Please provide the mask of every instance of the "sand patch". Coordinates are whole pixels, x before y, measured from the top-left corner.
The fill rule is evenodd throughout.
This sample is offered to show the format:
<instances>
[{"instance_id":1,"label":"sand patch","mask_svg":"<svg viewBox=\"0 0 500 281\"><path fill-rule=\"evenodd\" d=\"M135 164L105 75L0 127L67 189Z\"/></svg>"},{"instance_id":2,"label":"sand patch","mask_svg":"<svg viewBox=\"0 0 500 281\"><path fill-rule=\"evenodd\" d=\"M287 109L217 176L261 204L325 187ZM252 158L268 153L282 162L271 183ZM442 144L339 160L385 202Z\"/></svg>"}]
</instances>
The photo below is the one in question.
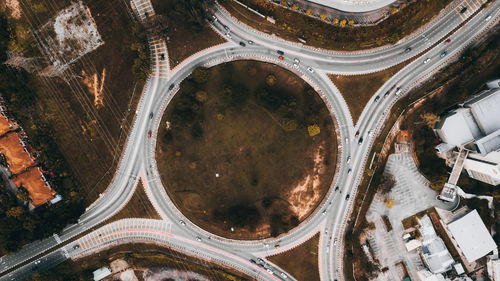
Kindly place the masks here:
<instances>
[{"instance_id":1,"label":"sand patch","mask_svg":"<svg viewBox=\"0 0 500 281\"><path fill-rule=\"evenodd\" d=\"M103 69L99 80L99 76L95 73L92 75L88 75L83 69L82 72L82 81L87 88L88 88L89 92L93 94L94 98L94 106L98 109L102 108L104 106L103 99L104 94L103 92L103 88L106 76L106 70L104 67Z\"/></svg>"},{"instance_id":2,"label":"sand patch","mask_svg":"<svg viewBox=\"0 0 500 281\"><path fill-rule=\"evenodd\" d=\"M17 20L21 18L21 10L20 5L18 0L7 0L2 4L0 4L1 6L1 10L7 12L7 9L9 13L10 11L10 16L15 19Z\"/></svg>"},{"instance_id":3,"label":"sand patch","mask_svg":"<svg viewBox=\"0 0 500 281\"><path fill-rule=\"evenodd\" d=\"M27 171L17 176L14 181L17 186L22 186L28 191L30 199L33 206L37 207L44 204L53 199L56 194L54 190L53 190L47 185L43 179L39 168L33 167Z\"/></svg>"},{"instance_id":4,"label":"sand patch","mask_svg":"<svg viewBox=\"0 0 500 281\"><path fill-rule=\"evenodd\" d=\"M302 220L316 205L321 198L320 187L320 182L321 182L319 178L324 169L323 161L324 157L321 153L322 151L322 144L317 149L314 154L314 166L311 172L290 191L288 195L288 201L289 201L291 210L298 216L299 220Z\"/></svg>"}]
</instances>

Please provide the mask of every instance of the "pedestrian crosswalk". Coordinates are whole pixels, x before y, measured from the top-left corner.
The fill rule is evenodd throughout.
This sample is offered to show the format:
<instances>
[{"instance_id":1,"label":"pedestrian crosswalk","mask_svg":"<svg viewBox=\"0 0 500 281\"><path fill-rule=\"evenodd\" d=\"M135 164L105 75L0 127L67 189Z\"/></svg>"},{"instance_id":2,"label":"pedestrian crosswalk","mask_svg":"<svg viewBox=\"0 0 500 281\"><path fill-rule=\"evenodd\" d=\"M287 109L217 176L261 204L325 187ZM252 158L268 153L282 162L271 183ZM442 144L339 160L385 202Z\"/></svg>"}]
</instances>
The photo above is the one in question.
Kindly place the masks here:
<instances>
[{"instance_id":1,"label":"pedestrian crosswalk","mask_svg":"<svg viewBox=\"0 0 500 281\"><path fill-rule=\"evenodd\" d=\"M83 252L95 249L120 240L128 239L151 240L165 242L170 239L172 231L172 224L162 220L142 219L124 219L106 225L88 234L77 240L78 245L80 250Z\"/></svg>"},{"instance_id":2,"label":"pedestrian crosswalk","mask_svg":"<svg viewBox=\"0 0 500 281\"><path fill-rule=\"evenodd\" d=\"M462 3L455 8L455 11L459 16L462 20L465 20L475 13L481 6L487 2L487 0L464 0Z\"/></svg>"},{"instance_id":3,"label":"pedestrian crosswalk","mask_svg":"<svg viewBox=\"0 0 500 281\"><path fill-rule=\"evenodd\" d=\"M160 78L167 78L169 67L167 48L165 41L155 36L149 39L149 44L152 61L152 76Z\"/></svg>"},{"instance_id":4,"label":"pedestrian crosswalk","mask_svg":"<svg viewBox=\"0 0 500 281\"><path fill-rule=\"evenodd\" d=\"M150 0L134 0L132 2L135 7L135 9L141 21L143 21L148 17L153 16L155 13Z\"/></svg>"}]
</instances>

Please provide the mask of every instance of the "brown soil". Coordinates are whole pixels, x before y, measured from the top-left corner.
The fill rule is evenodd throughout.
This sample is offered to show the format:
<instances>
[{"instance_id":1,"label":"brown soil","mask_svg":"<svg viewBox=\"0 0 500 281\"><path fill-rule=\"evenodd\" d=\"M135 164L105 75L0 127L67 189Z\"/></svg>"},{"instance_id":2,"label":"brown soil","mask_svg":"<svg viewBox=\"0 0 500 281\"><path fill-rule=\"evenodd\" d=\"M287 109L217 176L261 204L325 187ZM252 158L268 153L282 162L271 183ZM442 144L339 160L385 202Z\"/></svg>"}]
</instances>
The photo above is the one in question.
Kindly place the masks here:
<instances>
[{"instance_id":1,"label":"brown soil","mask_svg":"<svg viewBox=\"0 0 500 281\"><path fill-rule=\"evenodd\" d=\"M180 210L191 220L199 226L218 235L239 239L259 239L286 232L295 226L312 212L323 198L332 181L336 160L336 139L332 118L320 97L302 80L288 71L271 64L249 61L239 61L210 68L208 82L199 84L190 79L184 81L178 94L174 97L162 119L158 138L157 157L160 174L169 195ZM285 102L278 108L268 108L258 96L265 91L272 95ZM221 94L228 85L233 92L244 93L245 101L234 103ZM308 134L308 125L317 124L321 133L312 137ZM195 92L206 91L209 100L202 102L197 101ZM197 116L192 123L185 123L191 118L184 108L195 108ZM274 86L267 86L266 77L271 73L277 78ZM285 130L287 120L296 121L296 128L290 131ZM193 128L197 128L198 137L193 135ZM166 122L170 121L170 129L166 129Z\"/></svg>"},{"instance_id":2,"label":"brown soil","mask_svg":"<svg viewBox=\"0 0 500 281\"><path fill-rule=\"evenodd\" d=\"M186 16L179 14L176 10L169 7L168 1L158 0L152 0L152 4L156 14L163 15L167 25L169 27L167 33L168 41L166 39L170 66L172 69L190 56L204 49L226 42L226 40L213 30L207 23L200 29L193 28L193 24L189 22Z\"/></svg>"},{"instance_id":3,"label":"brown soil","mask_svg":"<svg viewBox=\"0 0 500 281\"><path fill-rule=\"evenodd\" d=\"M369 74L350 76L328 74L329 77L342 94L348 106L353 119L353 123L356 124L365 106L379 88L396 73L409 63L408 61L394 66L385 70Z\"/></svg>"},{"instance_id":4,"label":"brown soil","mask_svg":"<svg viewBox=\"0 0 500 281\"><path fill-rule=\"evenodd\" d=\"M270 261L282 268L293 276L296 280L305 281L319 281L320 279L318 265L318 255L319 233L299 246L286 252L273 256L267 257Z\"/></svg>"},{"instance_id":5,"label":"brown soil","mask_svg":"<svg viewBox=\"0 0 500 281\"><path fill-rule=\"evenodd\" d=\"M140 180L132 197L125 207L107 221L108 223L122 219L129 218L140 218L157 219L161 220L162 219L158 214L150 202L145 192L144 187Z\"/></svg>"}]
</instances>

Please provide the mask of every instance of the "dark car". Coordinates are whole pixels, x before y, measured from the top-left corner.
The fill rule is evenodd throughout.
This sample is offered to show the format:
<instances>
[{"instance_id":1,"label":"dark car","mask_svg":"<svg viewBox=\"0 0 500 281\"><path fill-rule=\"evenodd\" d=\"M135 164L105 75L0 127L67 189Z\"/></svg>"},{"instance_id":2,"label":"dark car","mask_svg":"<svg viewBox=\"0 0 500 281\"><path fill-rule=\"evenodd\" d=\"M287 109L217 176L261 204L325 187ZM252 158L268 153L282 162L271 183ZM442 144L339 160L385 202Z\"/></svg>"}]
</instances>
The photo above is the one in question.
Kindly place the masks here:
<instances>
[{"instance_id":1,"label":"dark car","mask_svg":"<svg viewBox=\"0 0 500 281\"><path fill-rule=\"evenodd\" d=\"M384 98L386 98L390 93L390 91L388 91L384 94Z\"/></svg>"},{"instance_id":2,"label":"dark car","mask_svg":"<svg viewBox=\"0 0 500 281\"><path fill-rule=\"evenodd\" d=\"M345 200L347 200L351 197L350 196L348 193L345 198Z\"/></svg>"},{"instance_id":3,"label":"dark car","mask_svg":"<svg viewBox=\"0 0 500 281\"><path fill-rule=\"evenodd\" d=\"M361 145L363 141L363 138L361 137L358 142L359 145Z\"/></svg>"},{"instance_id":4,"label":"dark car","mask_svg":"<svg viewBox=\"0 0 500 281\"><path fill-rule=\"evenodd\" d=\"M466 12L467 11L467 7L463 7L460 12L462 14Z\"/></svg>"},{"instance_id":5,"label":"dark car","mask_svg":"<svg viewBox=\"0 0 500 281\"><path fill-rule=\"evenodd\" d=\"M443 51L445 52L441 53L440 58L441 56L441 58L446 56L448 53L447 51Z\"/></svg>"},{"instance_id":6,"label":"dark car","mask_svg":"<svg viewBox=\"0 0 500 281\"><path fill-rule=\"evenodd\" d=\"M359 132L358 130L355 134L355 138L358 138L360 133Z\"/></svg>"},{"instance_id":7,"label":"dark car","mask_svg":"<svg viewBox=\"0 0 500 281\"><path fill-rule=\"evenodd\" d=\"M245 43L240 41L239 44L240 46L244 47L247 45Z\"/></svg>"},{"instance_id":8,"label":"dark car","mask_svg":"<svg viewBox=\"0 0 500 281\"><path fill-rule=\"evenodd\" d=\"M409 47L407 48L406 48L404 52L407 53L411 51L413 49Z\"/></svg>"},{"instance_id":9,"label":"dark car","mask_svg":"<svg viewBox=\"0 0 500 281\"><path fill-rule=\"evenodd\" d=\"M374 100L376 102L378 102L380 100L380 96L376 96Z\"/></svg>"},{"instance_id":10,"label":"dark car","mask_svg":"<svg viewBox=\"0 0 500 281\"><path fill-rule=\"evenodd\" d=\"M161 55L160 53L160 57L163 61L165 59L165 55L163 52Z\"/></svg>"},{"instance_id":11,"label":"dark car","mask_svg":"<svg viewBox=\"0 0 500 281\"><path fill-rule=\"evenodd\" d=\"M280 50L277 50L277 53L282 56L284 55L284 52Z\"/></svg>"},{"instance_id":12,"label":"dark car","mask_svg":"<svg viewBox=\"0 0 500 281\"><path fill-rule=\"evenodd\" d=\"M154 118L153 117L153 112L151 112L149 116L150 119Z\"/></svg>"},{"instance_id":13,"label":"dark car","mask_svg":"<svg viewBox=\"0 0 500 281\"><path fill-rule=\"evenodd\" d=\"M175 86L175 84L171 84L169 87L169 90L172 90Z\"/></svg>"},{"instance_id":14,"label":"dark car","mask_svg":"<svg viewBox=\"0 0 500 281\"><path fill-rule=\"evenodd\" d=\"M336 186L335 189L335 191L338 191L339 190L339 186Z\"/></svg>"},{"instance_id":15,"label":"dark car","mask_svg":"<svg viewBox=\"0 0 500 281\"><path fill-rule=\"evenodd\" d=\"M254 264L256 264L256 261L254 259L250 259L250 262Z\"/></svg>"}]
</instances>

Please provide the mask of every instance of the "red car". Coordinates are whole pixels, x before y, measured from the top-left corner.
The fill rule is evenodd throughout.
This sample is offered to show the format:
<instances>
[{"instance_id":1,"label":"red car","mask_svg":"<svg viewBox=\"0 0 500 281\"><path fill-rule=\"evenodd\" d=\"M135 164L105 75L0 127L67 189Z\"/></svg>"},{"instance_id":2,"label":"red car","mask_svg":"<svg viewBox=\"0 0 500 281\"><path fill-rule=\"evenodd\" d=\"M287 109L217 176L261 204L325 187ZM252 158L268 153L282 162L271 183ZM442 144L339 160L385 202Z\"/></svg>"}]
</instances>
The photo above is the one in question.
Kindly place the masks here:
<instances>
[{"instance_id":1,"label":"red car","mask_svg":"<svg viewBox=\"0 0 500 281\"><path fill-rule=\"evenodd\" d=\"M284 60L284 57L282 56L277 57L281 60Z\"/></svg>"},{"instance_id":2,"label":"red car","mask_svg":"<svg viewBox=\"0 0 500 281\"><path fill-rule=\"evenodd\" d=\"M445 45L451 42L451 39L447 39L444 43Z\"/></svg>"},{"instance_id":3,"label":"red car","mask_svg":"<svg viewBox=\"0 0 500 281\"><path fill-rule=\"evenodd\" d=\"M359 132L358 130L355 135L355 138L358 138L360 133Z\"/></svg>"},{"instance_id":4,"label":"red car","mask_svg":"<svg viewBox=\"0 0 500 281\"><path fill-rule=\"evenodd\" d=\"M151 135L152 133L150 129L148 132L148 138L151 138Z\"/></svg>"}]
</instances>

